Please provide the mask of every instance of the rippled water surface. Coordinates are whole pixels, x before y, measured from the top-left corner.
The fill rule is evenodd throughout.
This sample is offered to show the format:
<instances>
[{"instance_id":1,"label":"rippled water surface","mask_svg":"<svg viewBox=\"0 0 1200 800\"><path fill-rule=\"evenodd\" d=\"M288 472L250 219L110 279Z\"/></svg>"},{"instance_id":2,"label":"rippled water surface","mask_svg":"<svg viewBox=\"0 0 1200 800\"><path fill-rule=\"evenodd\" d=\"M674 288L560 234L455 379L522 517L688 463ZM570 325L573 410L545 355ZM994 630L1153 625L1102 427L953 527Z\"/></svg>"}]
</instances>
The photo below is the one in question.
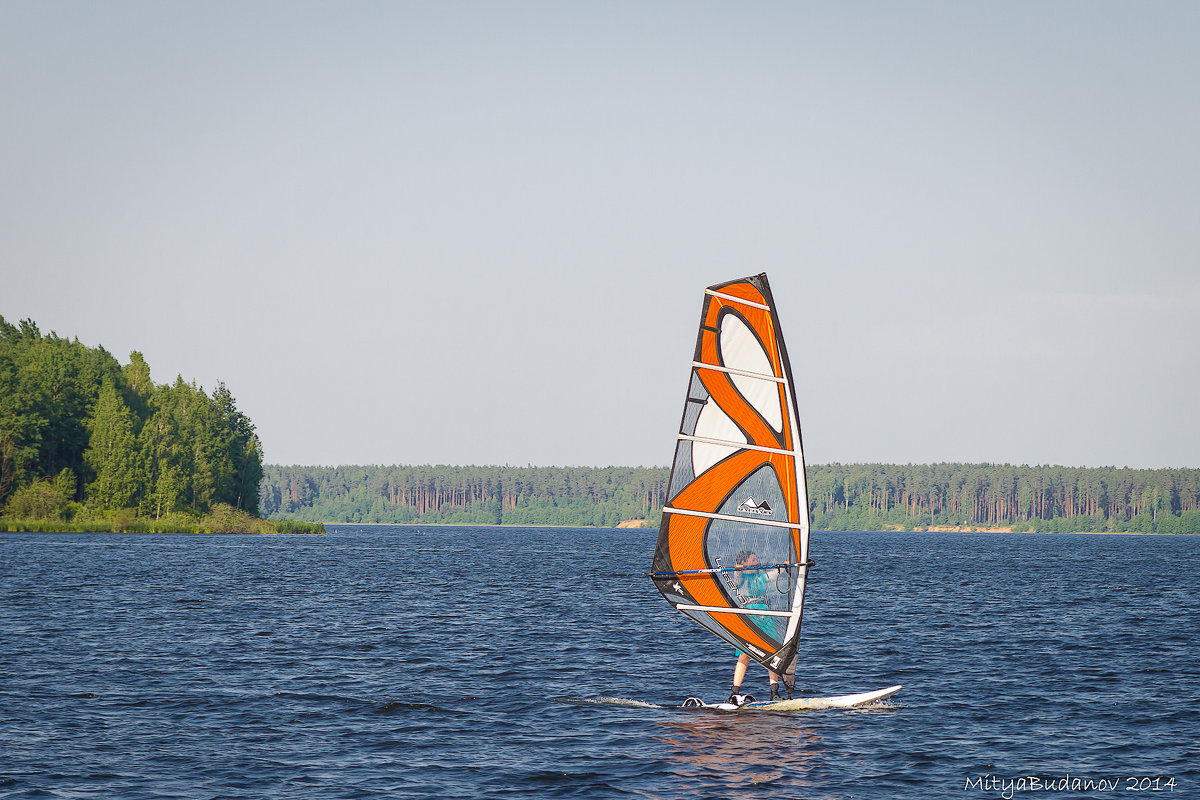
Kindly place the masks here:
<instances>
[{"instance_id":1,"label":"rippled water surface","mask_svg":"<svg viewBox=\"0 0 1200 800\"><path fill-rule=\"evenodd\" d=\"M690 694L719 700L728 692L732 650L669 608L646 578L656 532L608 529L340 527L323 537L0 534L0 798L659 798L1200 797L1200 645L1200 537L1071 535L817 533L798 684L808 693L839 694L904 683L904 690L880 707L847 711L725 714L672 708ZM766 692L765 672L751 668L752 691Z\"/></svg>"}]
</instances>

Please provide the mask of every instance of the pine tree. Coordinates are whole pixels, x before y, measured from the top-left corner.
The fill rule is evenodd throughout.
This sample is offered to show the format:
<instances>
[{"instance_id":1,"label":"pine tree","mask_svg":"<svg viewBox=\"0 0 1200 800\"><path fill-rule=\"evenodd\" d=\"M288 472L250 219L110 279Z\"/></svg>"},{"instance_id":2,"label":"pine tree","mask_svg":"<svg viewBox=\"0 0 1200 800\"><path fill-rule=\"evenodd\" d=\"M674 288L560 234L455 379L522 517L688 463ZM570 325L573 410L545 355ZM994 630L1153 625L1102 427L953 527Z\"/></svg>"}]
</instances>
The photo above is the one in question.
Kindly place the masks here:
<instances>
[{"instance_id":1,"label":"pine tree","mask_svg":"<svg viewBox=\"0 0 1200 800\"><path fill-rule=\"evenodd\" d=\"M90 435L88 448L84 455L85 464L95 473L95 479L87 485L86 494L89 504L97 508L108 510L133 507L145 483L141 468L141 455L135 431L136 418L112 382L106 382L100 393L87 425Z\"/></svg>"}]
</instances>

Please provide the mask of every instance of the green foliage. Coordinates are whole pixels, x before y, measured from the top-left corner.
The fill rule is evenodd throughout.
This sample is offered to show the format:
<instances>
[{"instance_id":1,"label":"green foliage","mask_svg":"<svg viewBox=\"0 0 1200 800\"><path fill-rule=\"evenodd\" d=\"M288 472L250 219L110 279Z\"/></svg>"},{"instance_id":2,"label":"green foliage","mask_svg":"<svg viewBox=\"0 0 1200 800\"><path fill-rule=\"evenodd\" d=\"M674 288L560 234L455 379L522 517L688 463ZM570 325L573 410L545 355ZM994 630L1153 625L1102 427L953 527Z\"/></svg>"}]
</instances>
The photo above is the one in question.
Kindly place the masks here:
<instances>
[{"instance_id":1,"label":"green foliage","mask_svg":"<svg viewBox=\"0 0 1200 800\"><path fill-rule=\"evenodd\" d=\"M36 519L12 516L0 517L0 531L46 533L94 533L101 532L148 534L321 534L326 532L322 524L288 520L278 521L263 520L223 504L212 513L200 517L180 512L168 514L158 519L134 517L130 509L121 509L108 516L89 516L82 514L72 519Z\"/></svg>"},{"instance_id":2,"label":"green foliage","mask_svg":"<svg viewBox=\"0 0 1200 800\"><path fill-rule=\"evenodd\" d=\"M223 503L218 503L213 506L209 514L202 519L201 526L204 530L214 533L262 533L269 532L270 526L268 522L255 517L244 511Z\"/></svg>"},{"instance_id":3,"label":"green foliage","mask_svg":"<svg viewBox=\"0 0 1200 800\"><path fill-rule=\"evenodd\" d=\"M325 529L324 525L317 522L300 522L299 519L271 519L270 523L276 534L325 534Z\"/></svg>"},{"instance_id":4,"label":"green foliage","mask_svg":"<svg viewBox=\"0 0 1200 800\"><path fill-rule=\"evenodd\" d=\"M1008 527L1016 531L1045 532L1119 532L1200 533L1200 524L1188 523L1200 508L1200 469L1133 470L1129 469L944 463L930 465L838 464L810 466L807 471L813 527L823 529L927 528L941 526L971 528Z\"/></svg>"},{"instance_id":5,"label":"green foliage","mask_svg":"<svg viewBox=\"0 0 1200 800\"><path fill-rule=\"evenodd\" d=\"M624 467L584 468L408 466L294 467L267 466L262 486L261 511L271 519L297 519L358 523L488 524L612 526L629 519L658 520L666 489L667 471L660 468Z\"/></svg>"},{"instance_id":6,"label":"green foliage","mask_svg":"<svg viewBox=\"0 0 1200 800\"><path fill-rule=\"evenodd\" d=\"M96 513L126 508L136 509L140 516L159 520L181 513L198 518L221 503L256 516L262 472L262 449L253 425L241 411L223 383L211 395L179 376L173 384L153 385L145 359L135 351L124 368L102 348L88 348L78 342L44 334L28 319L13 327L0 316L0 505L23 490L20 508L47 493L43 483L55 475L56 488L66 495L66 504L58 512L38 501L36 513L68 515L77 501ZM25 517L14 510L10 500L8 515Z\"/></svg>"},{"instance_id":7,"label":"green foliage","mask_svg":"<svg viewBox=\"0 0 1200 800\"><path fill-rule=\"evenodd\" d=\"M812 465L807 470L813 528L831 530L848 530L1004 527L1029 532L1131 531L1153 533L1200 532L1200 469L1141 470L971 464L897 465L872 464ZM260 508L270 517L358 523L430 523L612 526L625 519L643 519L650 528L659 525L668 476L665 468L552 468L408 466L266 467Z\"/></svg>"},{"instance_id":8,"label":"green foliage","mask_svg":"<svg viewBox=\"0 0 1200 800\"><path fill-rule=\"evenodd\" d=\"M138 421L115 388L115 383L106 382L100 393L87 425L90 432L89 445L84 454L84 462L96 477L86 486L89 503L100 509L115 509L133 507L145 483L135 429Z\"/></svg>"},{"instance_id":9,"label":"green foliage","mask_svg":"<svg viewBox=\"0 0 1200 800\"><path fill-rule=\"evenodd\" d=\"M11 495L5 507L6 514L15 517L34 520L66 520L71 514L71 498L74 492L75 475L68 469L64 469L52 480L40 479L18 489Z\"/></svg>"}]
</instances>

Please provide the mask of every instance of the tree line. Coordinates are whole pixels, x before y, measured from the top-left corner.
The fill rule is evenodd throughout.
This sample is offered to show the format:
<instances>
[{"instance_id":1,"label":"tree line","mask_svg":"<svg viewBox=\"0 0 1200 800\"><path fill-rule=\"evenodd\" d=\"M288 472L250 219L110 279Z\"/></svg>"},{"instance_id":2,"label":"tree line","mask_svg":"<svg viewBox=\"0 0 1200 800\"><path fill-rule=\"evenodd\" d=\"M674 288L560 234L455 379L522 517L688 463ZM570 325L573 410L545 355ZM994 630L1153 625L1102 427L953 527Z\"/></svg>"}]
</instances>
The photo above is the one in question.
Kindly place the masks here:
<instances>
[{"instance_id":1,"label":"tree line","mask_svg":"<svg viewBox=\"0 0 1200 800\"><path fill-rule=\"evenodd\" d=\"M1063 532L1082 531L1200 533L1200 469L1145 469L945 463L929 465L836 464L808 467L810 509L814 527L825 529L863 529L882 525L906 528L941 526L968 527L1009 527L1016 531Z\"/></svg>"},{"instance_id":2,"label":"tree line","mask_svg":"<svg viewBox=\"0 0 1200 800\"><path fill-rule=\"evenodd\" d=\"M332 522L616 526L619 522L633 519L657 521L665 496L668 473L660 468L626 467L394 466L269 466L265 467L260 506L264 515L274 519L299 519Z\"/></svg>"},{"instance_id":3,"label":"tree line","mask_svg":"<svg viewBox=\"0 0 1200 800\"><path fill-rule=\"evenodd\" d=\"M813 528L821 529L1011 528L1016 531L1118 531L1200 533L1200 469L1136 469L946 463L929 465L851 464L809 465L807 472ZM635 518L657 526L666 497L669 469L617 467L595 468L568 467L352 466L329 467L268 465L265 469L260 507L271 518L318 520L325 522L604 525Z\"/></svg>"},{"instance_id":4,"label":"tree line","mask_svg":"<svg viewBox=\"0 0 1200 800\"><path fill-rule=\"evenodd\" d=\"M149 366L137 351L124 366L102 347L91 347L41 331L31 319L12 325L0 317L0 507L10 519L64 519L121 513L158 521L173 515L196 517L226 507L250 516L259 514L259 485L263 472L261 445L251 420L238 410L233 396L222 382L211 394L178 376L173 383L157 385L151 381Z\"/></svg>"}]
</instances>

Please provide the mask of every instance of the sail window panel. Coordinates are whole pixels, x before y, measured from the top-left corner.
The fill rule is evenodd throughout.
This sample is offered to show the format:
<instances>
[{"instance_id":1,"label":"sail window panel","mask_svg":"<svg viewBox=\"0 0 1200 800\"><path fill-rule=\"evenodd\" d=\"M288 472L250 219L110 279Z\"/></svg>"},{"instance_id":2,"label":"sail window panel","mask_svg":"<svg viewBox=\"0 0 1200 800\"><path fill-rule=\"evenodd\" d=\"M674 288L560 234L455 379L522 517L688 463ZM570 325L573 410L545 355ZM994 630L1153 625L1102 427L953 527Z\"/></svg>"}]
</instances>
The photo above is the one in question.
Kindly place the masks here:
<instances>
[{"instance_id":1,"label":"sail window panel","mask_svg":"<svg viewBox=\"0 0 1200 800\"><path fill-rule=\"evenodd\" d=\"M691 376L680 429L681 434L689 436L694 435L701 412L711 402L711 397L700 378L697 371L693 369ZM693 442L686 439L679 439L677 443L668 492L668 500L673 500L677 494L695 480L693 452Z\"/></svg>"},{"instance_id":2,"label":"sail window panel","mask_svg":"<svg viewBox=\"0 0 1200 800\"><path fill-rule=\"evenodd\" d=\"M736 486L717 512L724 515L744 517L748 519L779 521L789 521L786 499L777 473L771 465L764 465L749 475ZM771 563L783 563L791 559L789 557ZM759 561L764 558L759 553Z\"/></svg>"},{"instance_id":3,"label":"sail window panel","mask_svg":"<svg viewBox=\"0 0 1200 800\"><path fill-rule=\"evenodd\" d=\"M718 624L716 620L707 612L680 609L681 613L701 625L720 638L724 640L732 646L737 647L741 647L742 643L728 631Z\"/></svg>"},{"instance_id":4,"label":"sail window panel","mask_svg":"<svg viewBox=\"0 0 1200 800\"><path fill-rule=\"evenodd\" d=\"M787 618L779 617L767 617L759 615L749 615L713 613L688 609L678 609L681 613L695 621L734 647L745 650L747 645L722 625L722 617L736 617L751 624L753 631L761 636L761 642L755 643L756 647L766 643L768 655L773 653L781 647ZM762 626L758 622L767 620L782 620L782 622L772 622ZM772 633L778 628L778 636Z\"/></svg>"},{"instance_id":5,"label":"sail window panel","mask_svg":"<svg viewBox=\"0 0 1200 800\"><path fill-rule=\"evenodd\" d=\"M689 440L678 440L675 457L673 464L668 495L669 501L673 502L677 495L691 484L696 479L693 470L693 442Z\"/></svg>"},{"instance_id":6,"label":"sail window panel","mask_svg":"<svg viewBox=\"0 0 1200 800\"><path fill-rule=\"evenodd\" d=\"M704 385L697 371L693 368L687 395L680 432L686 434L693 434L701 412L711 401L711 397Z\"/></svg>"},{"instance_id":7,"label":"sail window panel","mask_svg":"<svg viewBox=\"0 0 1200 800\"><path fill-rule=\"evenodd\" d=\"M734 567L739 555L748 552L754 553L760 565L794 563L789 530L737 523L715 519L709 527L705 540L705 561L715 567ZM786 611L791 609L792 582L786 574L778 575L779 569L722 572L723 588L738 607L749 608L754 603L760 603L770 610Z\"/></svg>"},{"instance_id":8,"label":"sail window panel","mask_svg":"<svg viewBox=\"0 0 1200 800\"><path fill-rule=\"evenodd\" d=\"M788 617L760 615L747 615L746 618L749 623L759 630L766 639L774 644L776 649L782 646L783 641L786 636Z\"/></svg>"},{"instance_id":9,"label":"sail window panel","mask_svg":"<svg viewBox=\"0 0 1200 800\"><path fill-rule=\"evenodd\" d=\"M699 611L688 609L678 609L682 613L696 621L736 648L745 650L747 645L721 623L736 618L741 622L750 624L750 632L760 638L756 643L752 634L751 641L756 648L765 649L760 646L765 644L768 655L781 648L788 618L771 616Z\"/></svg>"},{"instance_id":10,"label":"sail window panel","mask_svg":"<svg viewBox=\"0 0 1200 800\"><path fill-rule=\"evenodd\" d=\"M754 553L760 566L792 563L794 557L790 533L787 529L722 520L713 520L708 527L704 543L705 561L713 566L732 567L748 553ZM723 590L734 606L747 609L760 608L776 611L791 610L793 590L797 587L789 569L774 568L758 570L730 570L719 573ZM783 617L750 615L745 618L772 641L782 642L786 631L787 619Z\"/></svg>"},{"instance_id":11,"label":"sail window panel","mask_svg":"<svg viewBox=\"0 0 1200 800\"><path fill-rule=\"evenodd\" d=\"M750 327L737 314L727 313L722 316L720 326L720 351L722 366L748 373L763 375L766 380L735 373L730 375L731 381L739 392L775 431L783 431L783 412L778 384L773 380L774 374L771 362L758 337Z\"/></svg>"},{"instance_id":12,"label":"sail window panel","mask_svg":"<svg viewBox=\"0 0 1200 800\"><path fill-rule=\"evenodd\" d=\"M667 498L672 499L684 488L694 480L695 476L692 467L692 444L689 440L679 439L676 446ZM691 375L679 433L689 435L693 432L701 411L709 401L709 394L693 368Z\"/></svg>"}]
</instances>

